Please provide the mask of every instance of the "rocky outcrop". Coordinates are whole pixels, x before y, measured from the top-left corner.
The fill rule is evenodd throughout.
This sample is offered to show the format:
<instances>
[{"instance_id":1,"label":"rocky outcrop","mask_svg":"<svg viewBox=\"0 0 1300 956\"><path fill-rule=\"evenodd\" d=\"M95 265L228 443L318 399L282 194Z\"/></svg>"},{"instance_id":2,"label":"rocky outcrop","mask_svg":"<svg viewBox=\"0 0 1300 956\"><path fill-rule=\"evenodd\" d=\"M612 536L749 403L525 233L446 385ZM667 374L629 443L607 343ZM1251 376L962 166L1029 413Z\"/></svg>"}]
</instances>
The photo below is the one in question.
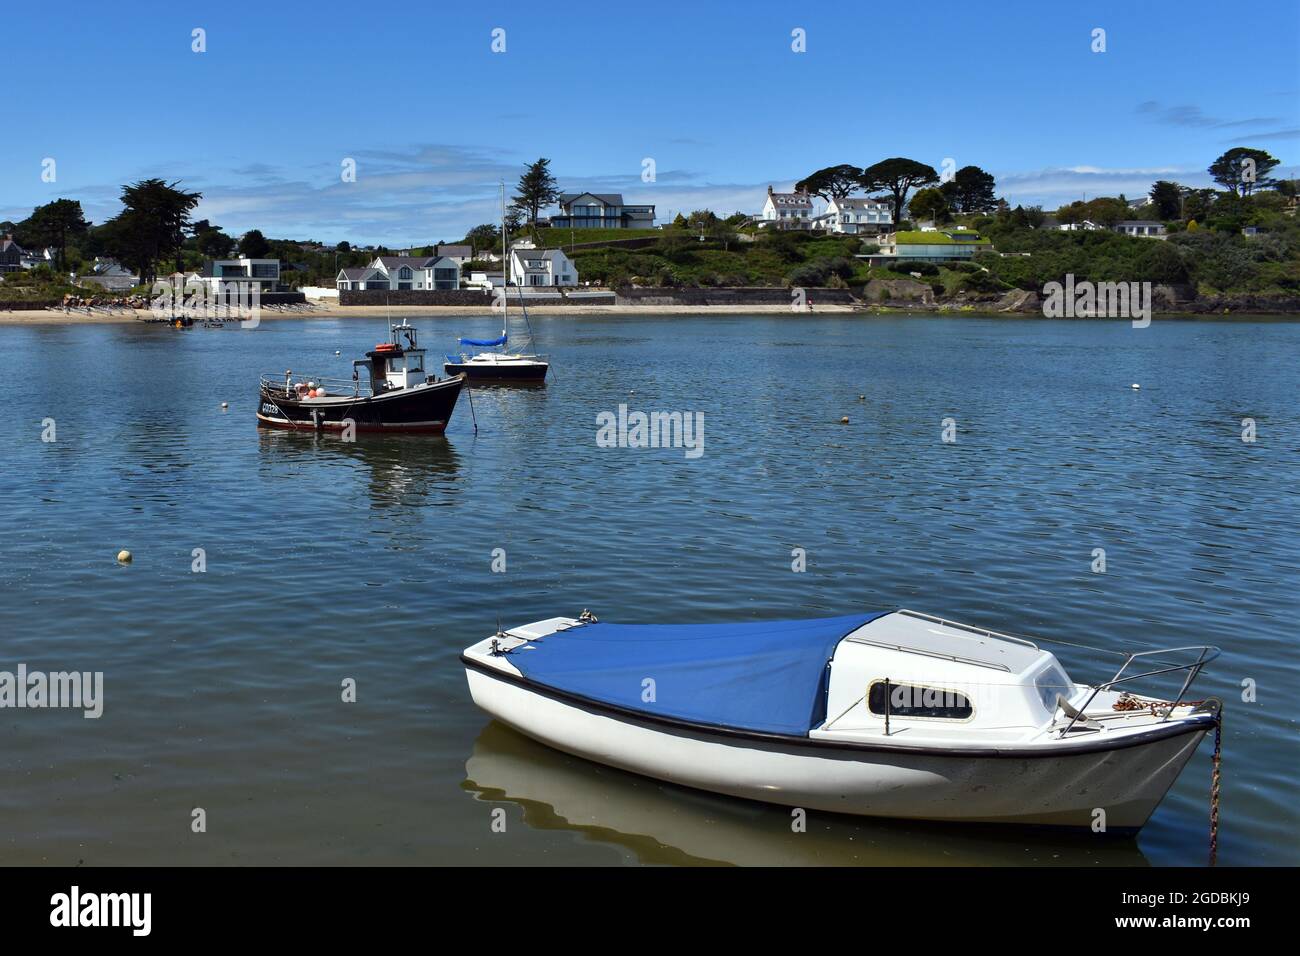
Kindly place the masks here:
<instances>
[{"instance_id":1,"label":"rocky outcrop","mask_svg":"<svg viewBox=\"0 0 1300 956\"><path fill-rule=\"evenodd\" d=\"M1004 294L994 305L994 309L998 312L1035 312L1041 310L1041 300L1037 292L1027 290L1014 289Z\"/></svg>"},{"instance_id":2,"label":"rocky outcrop","mask_svg":"<svg viewBox=\"0 0 1300 956\"><path fill-rule=\"evenodd\" d=\"M904 279L890 280L872 279L863 287L862 298L865 302L873 304L892 303L907 303L931 306L935 304L935 293L930 285L917 281Z\"/></svg>"}]
</instances>

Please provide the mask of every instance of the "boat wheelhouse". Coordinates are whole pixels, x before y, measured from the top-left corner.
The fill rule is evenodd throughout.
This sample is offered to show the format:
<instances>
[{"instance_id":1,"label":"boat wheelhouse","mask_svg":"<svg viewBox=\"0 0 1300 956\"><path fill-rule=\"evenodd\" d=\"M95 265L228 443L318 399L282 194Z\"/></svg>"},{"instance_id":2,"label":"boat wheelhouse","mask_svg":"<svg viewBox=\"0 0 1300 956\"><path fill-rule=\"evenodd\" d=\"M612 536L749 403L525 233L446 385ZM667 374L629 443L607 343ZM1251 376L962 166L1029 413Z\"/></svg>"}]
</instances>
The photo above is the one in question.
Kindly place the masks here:
<instances>
[{"instance_id":1,"label":"boat wheelhouse","mask_svg":"<svg viewBox=\"0 0 1300 956\"><path fill-rule=\"evenodd\" d=\"M425 370L425 350L417 345L417 330L404 322L390 327L390 341L377 344L363 359L354 360L352 380L297 376L289 369L281 376L262 375L257 416L259 425L289 429L339 431L351 427L360 432L369 431L443 433L464 383L463 375L441 379ZM365 371L365 385L360 372Z\"/></svg>"},{"instance_id":2,"label":"boat wheelhouse","mask_svg":"<svg viewBox=\"0 0 1300 956\"><path fill-rule=\"evenodd\" d=\"M906 610L814 620L711 625L613 625L590 618L554 618L499 633L468 648L462 656L474 702L498 720L559 750L656 778L729 795L819 810L898 818L1090 827L1121 834L1142 827L1219 716L1219 701L1185 702L1186 691L1217 650L1207 645L1123 654L1123 664L1111 679L1091 685L1074 682L1054 654L1027 640ZM1128 693L1132 680L1181 675L1182 689L1169 701Z\"/></svg>"}]
</instances>

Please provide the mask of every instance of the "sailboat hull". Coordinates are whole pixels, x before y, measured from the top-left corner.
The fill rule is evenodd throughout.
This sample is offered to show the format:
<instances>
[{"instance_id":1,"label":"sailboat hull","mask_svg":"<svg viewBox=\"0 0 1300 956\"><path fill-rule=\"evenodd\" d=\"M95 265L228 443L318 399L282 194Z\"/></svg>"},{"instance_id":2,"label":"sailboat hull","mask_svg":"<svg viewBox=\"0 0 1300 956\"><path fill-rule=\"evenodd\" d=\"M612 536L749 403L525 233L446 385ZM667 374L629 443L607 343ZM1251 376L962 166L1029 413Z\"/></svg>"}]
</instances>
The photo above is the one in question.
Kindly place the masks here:
<instances>
[{"instance_id":1,"label":"sailboat hull","mask_svg":"<svg viewBox=\"0 0 1300 956\"><path fill-rule=\"evenodd\" d=\"M543 383L550 366L545 362L491 362L481 362L445 363L444 368L446 375L465 375L470 383L490 382L501 383Z\"/></svg>"}]
</instances>

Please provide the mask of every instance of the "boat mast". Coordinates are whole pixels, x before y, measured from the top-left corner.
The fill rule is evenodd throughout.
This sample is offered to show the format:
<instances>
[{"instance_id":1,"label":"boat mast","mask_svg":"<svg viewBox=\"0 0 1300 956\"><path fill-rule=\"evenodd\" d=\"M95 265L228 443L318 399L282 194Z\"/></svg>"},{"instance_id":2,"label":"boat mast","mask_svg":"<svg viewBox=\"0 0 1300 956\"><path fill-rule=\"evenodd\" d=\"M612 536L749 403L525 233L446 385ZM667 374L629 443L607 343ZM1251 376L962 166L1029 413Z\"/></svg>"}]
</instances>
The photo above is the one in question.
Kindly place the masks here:
<instances>
[{"instance_id":1,"label":"boat mast","mask_svg":"<svg viewBox=\"0 0 1300 956\"><path fill-rule=\"evenodd\" d=\"M506 226L506 213L504 180L500 181L501 222L503 279L503 296L502 337L506 338L508 323L507 317L508 305L509 274L510 270ZM507 351L508 341L501 345L502 352Z\"/></svg>"}]
</instances>

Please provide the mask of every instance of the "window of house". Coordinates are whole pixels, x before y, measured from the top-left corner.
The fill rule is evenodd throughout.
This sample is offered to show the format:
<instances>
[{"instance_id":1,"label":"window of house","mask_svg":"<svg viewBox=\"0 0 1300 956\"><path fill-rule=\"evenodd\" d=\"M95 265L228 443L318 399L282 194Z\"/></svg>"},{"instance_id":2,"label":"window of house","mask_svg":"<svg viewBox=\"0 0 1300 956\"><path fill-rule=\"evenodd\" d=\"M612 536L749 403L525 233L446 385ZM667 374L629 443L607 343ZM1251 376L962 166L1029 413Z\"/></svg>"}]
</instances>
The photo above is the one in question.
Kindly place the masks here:
<instances>
[{"instance_id":1,"label":"window of house","mask_svg":"<svg viewBox=\"0 0 1300 956\"><path fill-rule=\"evenodd\" d=\"M973 715L973 707L964 695L952 690L901 683L889 683L888 690L884 680L878 680L871 683L868 690L868 709L872 714L883 716L888 711L891 716L936 719L967 720Z\"/></svg>"}]
</instances>

